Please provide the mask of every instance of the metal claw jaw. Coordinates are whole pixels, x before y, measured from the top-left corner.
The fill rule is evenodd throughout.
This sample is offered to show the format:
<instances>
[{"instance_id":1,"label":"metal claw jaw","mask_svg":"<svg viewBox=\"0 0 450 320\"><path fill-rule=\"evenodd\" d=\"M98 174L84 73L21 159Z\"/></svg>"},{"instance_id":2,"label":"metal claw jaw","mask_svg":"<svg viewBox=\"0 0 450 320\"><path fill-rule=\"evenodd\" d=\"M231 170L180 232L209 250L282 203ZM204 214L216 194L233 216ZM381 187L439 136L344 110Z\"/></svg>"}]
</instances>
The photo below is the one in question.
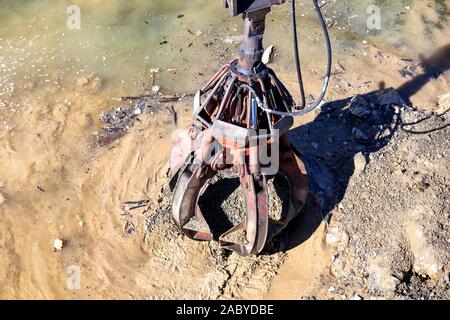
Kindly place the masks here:
<instances>
[{"instance_id":1,"label":"metal claw jaw","mask_svg":"<svg viewBox=\"0 0 450 320\"><path fill-rule=\"evenodd\" d=\"M244 187L247 206L247 215L245 221L234 227L219 237L219 241L222 247L234 251L243 256L250 254L258 254L263 248L266 241L268 226L268 212L267 189L264 177L262 181L257 181L253 175L244 175L241 179L241 186ZM179 177L178 182L174 190L172 212L174 221L184 234L193 240L210 241L215 238L210 228L203 215L197 202L200 195L208 180L214 176L215 172L209 168L196 165L187 165L182 168Z\"/></svg>"},{"instance_id":2,"label":"metal claw jaw","mask_svg":"<svg viewBox=\"0 0 450 320\"><path fill-rule=\"evenodd\" d=\"M254 175L247 174L240 178L242 188L244 189L245 198L247 206L247 214L245 220L225 233L220 236L219 241L222 247L233 251L242 256L260 253L264 247L266 242L268 231L268 199L266 178L263 176L257 179Z\"/></svg>"},{"instance_id":3,"label":"metal claw jaw","mask_svg":"<svg viewBox=\"0 0 450 320\"><path fill-rule=\"evenodd\" d=\"M198 164L192 163L186 163L180 170L173 197L172 210L173 214L172 217L177 226L191 239L207 241L213 240L213 236L209 227L197 203L197 200L203 187L206 183L215 174L207 168L203 168ZM193 152L190 157L194 156Z\"/></svg>"},{"instance_id":4,"label":"metal claw jaw","mask_svg":"<svg viewBox=\"0 0 450 320\"><path fill-rule=\"evenodd\" d=\"M174 145L171 157L171 170L174 174L170 185L173 192L172 217L177 226L181 229L183 233L193 240L210 241L218 238L220 244L223 248L233 251L242 256L253 254L259 254L265 246L269 231L269 198L267 183L269 177L254 169L247 163L243 166L237 162L226 165L218 165L215 160L228 154L250 153L249 148L227 143L218 133L217 126L222 129L232 125L216 121L216 127L207 129L197 134L192 134L192 127L181 134L182 137L174 141L179 144L190 139L194 141L187 150L185 145ZM244 192L247 211L244 221L218 237L212 234L211 229L202 213L198 203L199 198L208 186L208 182L220 171L225 169L232 169L240 178L240 185ZM275 223L280 230L285 228L291 219L298 215L306 201L308 193L308 186L305 167L302 161L290 146L287 135L283 135L280 139L279 167L281 175L287 179L291 194L288 214L282 220ZM209 146L218 142L221 148L212 156L206 156L204 150L209 150ZM242 128L236 126L233 131L238 135L243 132ZM218 163L225 163L222 158Z\"/></svg>"}]
</instances>

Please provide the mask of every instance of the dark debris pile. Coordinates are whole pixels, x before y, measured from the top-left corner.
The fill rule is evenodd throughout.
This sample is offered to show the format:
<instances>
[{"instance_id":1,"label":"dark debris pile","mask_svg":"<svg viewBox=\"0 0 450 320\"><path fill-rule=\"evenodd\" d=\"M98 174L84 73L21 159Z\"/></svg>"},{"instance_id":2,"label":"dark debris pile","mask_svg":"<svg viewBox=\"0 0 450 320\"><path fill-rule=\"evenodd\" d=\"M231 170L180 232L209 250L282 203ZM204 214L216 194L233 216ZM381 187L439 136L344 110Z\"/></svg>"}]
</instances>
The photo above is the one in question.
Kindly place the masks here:
<instances>
[{"instance_id":1,"label":"dark debris pile","mask_svg":"<svg viewBox=\"0 0 450 320\"><path fill-rule=\"evenodd\" d=\"M177 114L172 104L186 97L186 95L182 96L165 96L154 93L151 94L137 96L123 97L120 100L127 103L115 108L109 112L103 112L101 118L103 125L97 141L100 146L106 146L125 135L132 126L138 121L140 121L140 117L145 114L150 115L161 113L166 113L170 115L175 125L177 121Z\"/></svg>"}]
</instances>

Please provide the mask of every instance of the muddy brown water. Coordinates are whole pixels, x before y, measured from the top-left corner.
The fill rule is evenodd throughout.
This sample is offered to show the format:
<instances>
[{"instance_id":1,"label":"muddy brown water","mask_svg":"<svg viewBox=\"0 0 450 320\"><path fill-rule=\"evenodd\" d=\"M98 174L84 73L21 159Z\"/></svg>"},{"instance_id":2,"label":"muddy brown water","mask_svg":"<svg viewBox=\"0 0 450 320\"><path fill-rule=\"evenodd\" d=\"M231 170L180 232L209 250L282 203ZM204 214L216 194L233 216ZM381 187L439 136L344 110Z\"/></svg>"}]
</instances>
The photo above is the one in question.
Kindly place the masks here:
<instances>
[{"instance_id":1,"label":"muddy brown water","mask_svg":"<svg viewBox=\"0 0 450 320\"><path fill-rule=\"evenodd\" d=\"M304 243L283 256L241 259L233 255L222 268L217 268L218 261L207 244L190 242L175 232L167 234L163 225L147 236L144 227L149 213L139 209L124 217L122 205L125 201L150 200L150 212L161 203L161 188L167 184L167 158L171 145L171 134L176 128L167 114L144 117L130 133L111 146L100 148L95 142L102 125L100 114L122 103L114 99L147 91L156 83L164 94L191 93L203 84L219 66L234 57L237 47L225 39L241 33L241 19L229 18L220 1L118 1L2 1L0 14L0 183L0 298L62 299L123 298L155 299L176 298L263 298L274 280L268 296L296 298L314 289L316 277L325 272L330 256L323 244L323 225ZM343 68L337 67L328 98L336 99L377 88L381 80L388 86L399 86L407 81L399 72L410 65L403 58L420 61L419 55L430 56L450 39L448 16L449 1L385 1L380 5L384 12L381 31L368 33L365 27L367 5L361 1L339 1L325 6L328 19L336 21L331 29L334 40L335 59ZM269 19L266 43L275 44L276 52L272 66L291 90L295 91L287 5L274 9ZM309 4L301 5L302 39L309 44L301 46L308 88L313 95L319 93L323 67L323 42ZM425 84L420 94L413 97L411 101L431 110L439 95L448 91L448 73L444 72L436 79ZM81 8L81 30L67 29L67 8L72 3ZM188 101L173 104L179 114L179 126L188 125L191 107ZM69 284L74 270L80 270L80 288ZM127 220L135 225L136 233L127 236L123 230ZM54 239L63 239L63 251L54 251ZM298 125L311 119L298 119ZM256 265L258 273L250 275Z\"/></svg>"}]
</instances>

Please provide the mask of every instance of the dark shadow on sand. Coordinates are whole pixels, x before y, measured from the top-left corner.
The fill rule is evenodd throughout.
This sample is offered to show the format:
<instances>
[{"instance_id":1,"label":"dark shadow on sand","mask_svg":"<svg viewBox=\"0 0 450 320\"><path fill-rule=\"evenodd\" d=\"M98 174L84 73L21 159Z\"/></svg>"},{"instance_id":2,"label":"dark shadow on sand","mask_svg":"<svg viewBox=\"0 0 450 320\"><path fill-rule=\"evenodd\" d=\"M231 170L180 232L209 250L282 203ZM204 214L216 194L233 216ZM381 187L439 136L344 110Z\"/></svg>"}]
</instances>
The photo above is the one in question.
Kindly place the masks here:
<instances>
[{"instance_id":1,"label":"dark shadow on sand","mask_svg":"<svg viewBox=\"0 0 450 320\"><path fill-rule=\"evenodd\" d=\"M439 77L443 73L450 69L450 44L448 44L440 48L433 54L427 58L421 57L421 64L425 71L424 73L415 77L411 80L405 83L397 89L400 95L407 104L411 105L410 99L413 95L417 94L428 82Z\"/></svg>"},{"instance_id":2,"label":"dark shadow on sand","mask_svg":"<svg viewBox=\"0 0 450 320\"><path fill-rule=\"evenodd\" d=\"M421 62L426 72L405 83L395 90L391 89L372 92L362 96L361 107L358 113L362 116L355 116L348 108L351 98L331 102L322 107L321 112L314 121L290 131L290 138L293 144L301 153L306 165L310 180L310 198L304 213L292 222L281 242L281 250L285 250L295 247L310 238L324 220L328 220L334 207L338 205L344 196L350 179L355 173L354 156L361 151L368 163L370 158L370 154L383 148L390 140L395 132L401 128L409 133L425 134L431 131L417 132L409 131L403 127L410 124L402 123L400 116L396 115L394 105L401 106L401 100L406 104L410 105L410 98L418 92L429 82L450 69L450 44L439 49L427 59L422 58ZM397 91L401 99L396 103L394 95Z\"/></svg>"},{"instance_id":3,"label":"dark shadow on sand","mask_svg":"<svg viewBox=\"0 0 450 320\"><path fill-rule=\"evenodd\" d=\"M310 182L310 194L308 202L302 214L295 218L281 235L269 242L262 254L270 254L291 249L306 241L315 232L322 222L330 219L332 210L342 201L352 175L364 173L355 171L355 157L359 152L367 164L370 160L370 154L383 148L391 139L395 132L407 124L402 123L400 115L401 107L409 103L411 96L418 93L425 84L450 69L450 44L439 49L427 59L422 59L421 63L426 71L396 89L382 89L359 96L330 102L323 106L317 117L311 122L293 129L289 133L290 141L305 162ZM230 229L234 224L226 215L222 208L224 202L240 185L238 179L227 179L218 182L206 189L200 205L205 216L214 234L220 234ZM241 219L245 216L245 206L241 210ZM380 89L385 85L380 84Z\"/></svg>"}]
</instances>

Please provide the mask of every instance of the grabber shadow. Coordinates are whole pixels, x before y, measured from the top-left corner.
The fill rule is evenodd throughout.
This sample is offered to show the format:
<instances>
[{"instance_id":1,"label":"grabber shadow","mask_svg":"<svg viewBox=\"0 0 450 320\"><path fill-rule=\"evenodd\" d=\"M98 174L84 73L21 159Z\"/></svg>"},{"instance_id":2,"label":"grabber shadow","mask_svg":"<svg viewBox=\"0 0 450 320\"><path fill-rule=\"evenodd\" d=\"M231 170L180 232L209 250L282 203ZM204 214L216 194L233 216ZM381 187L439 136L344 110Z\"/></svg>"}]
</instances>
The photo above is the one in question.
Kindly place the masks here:
<instances>
[{"instance_id":1,"label":"grabber shadow","mask_svg":"<svg viewBox=\"0 0 450 320\"><path fill-rule=\"evenodd\" d=\"M311 122L293 129L289 133L290 141L299 152L306 166L310 187L310 195L306 206L301 215L294 219L280 238L275 240L268 253L288 250L306 241L317 229L323 221L329 221L332 210L341 202L351 178L355 174L359 174L366 168L360 168L355 172L355 156L360 153L359 157L364 157L365 163L370 162L370 154L384 147L390 140L401 124L399 110L396 106L404 105L403 101L394 89L386 89L351 98L330 102L323 106L319 115Z\"/></svg>"},{"instance_id":2,"label":"grabber shadow","mask_svg":"<svg viewBox=\"0 0 450 320\"><path fill-rule=\"evenodd\" d=\"M374 92L361 96L331 102L323 106L319 115L312 122L293 129L289 133L290 141L305 163L308 175L310 187L310 195L306 206L301 215L293 220L286 229L276 239L268 239L268 243L262 254L271 254L292 248L306 241L316 230L324 220L328 219L332 210L342 199L350 179L355 172L354 158L357 153L361 153L368 162L370 153L378 150L387 144L400 124L400 117L396 117L396 107L405 104L394 89L387 89ZM199 205L214 234L218 235L228 230L239 221L245 218L245 203L240 203L236 195L229 199L240 186L239 179L220 179L207 187L199 199ZM279 196L283 193L286 186L279 184L274 187ZM224 204L231 212L225 212L223 208Z\"/></svg>"},{"instance_id":3,"label":"grabber shadow","mask_svg":"<svg viewBox=\"0 0 450 320\"><path fill-rule=\"evenodd\" d=\"M423 67L424 71L422 74L416 76L411 80L406 82L397 89L398 92L403 99L407 104L411 104L410 99L413 95L417 94L430 80L436 79L445 72L450 69L450 44L447 44L434 52L430 57L426 58L422 56L420 64Z\"/></svg>"},{"instance_id":4,"label":"grabber shadow","mask_svg":"<svg viewBox=\"0 0 450 320\"><path fill-rule=\"evenodd\" d=\"M450 69L450 43L440 48L427 58L421 57L421 64L424 69L423 73L406 82L395 90L390 89L371 92L361 96L330 102L323 106L321 111L314 121L290 131L290 138L295 148L299 150L306 165L310 182L310 197L304 212L292 222L284 234L278 241L278 250L287 250L297 246L310 238L324 220L330 220L332 209L339 204L347 188L350 179L355 173L354 157L360 152L368 164L371 152L376 152L387 144L395 132L401 128L410 133L425 133L430 132L410 132L402 127L409 124L402 123L400 114L396 114L396 106L411 105L410 98L418 92L429 82ZM384 88L384 83L380 83L380 88Z\"/></svg>"},{"instance_id":5,"label":"grabber shadow","mask_svg":"<svg viewBox=\"0 0 450 320\"><path fill-rule=\"evenodd\" d=\"M323 106L319 115L312 122L293 129L289 133L290 141L305 163L309 179L310 189L310 194L308 202L302 214L293 220L281 234L273 239L269 239L265 249L261 254L265 255L287 250L304 242L313 234L324 220L328 219L332 210L342 199L350 179L355 171L354 160L355 154L360 153L368 162L370 153L378 150L387 144L401 123L400 118L396 116L397 107L405 104L394 89L387 89L374 92L361 96L331 102ZM238 179L220 179L207 187L199 200L199 205L214 234L221 234L245 218L246 206L234 192L241 186ZM274 188L280 198L285 198L287 185L274 181ZM287 213L288 208L283 206L282 215ZM232 212L225 212L223 208L224 204ZM272 227L269 226L269 235Z\"/></svg>"}]
</instances>

